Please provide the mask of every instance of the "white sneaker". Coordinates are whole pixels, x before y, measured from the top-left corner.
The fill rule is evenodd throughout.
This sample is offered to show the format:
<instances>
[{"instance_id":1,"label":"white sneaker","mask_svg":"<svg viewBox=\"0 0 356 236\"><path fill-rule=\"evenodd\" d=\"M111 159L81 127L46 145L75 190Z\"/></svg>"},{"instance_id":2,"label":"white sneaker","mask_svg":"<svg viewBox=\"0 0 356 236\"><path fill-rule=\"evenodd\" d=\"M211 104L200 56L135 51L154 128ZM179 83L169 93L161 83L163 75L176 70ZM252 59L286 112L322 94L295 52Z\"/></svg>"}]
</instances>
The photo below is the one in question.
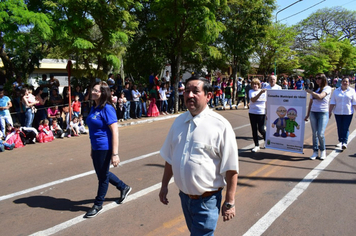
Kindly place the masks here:
<instances>
[{"instance_id":1,"label":"white sneaker","mask_svg":"<svg viewBox=\"0 0 356 236\"><path fill-rule=\"evenodd\" d=\"M255 146L252 150L252 152L257 152L261 149L260 148L259 146Z\"/></svg>"},{"instance_id":2,"label":"white sneaker","mask_svg":"<svg viewBox=\"0 0 356 236\"><path fill-rule=\"evenodd\" d=\"M321 151L320 155L320 159L323 160L326 158L326 151L324 150L322 151Z\"/></svg>"},{"instance_id":3,"label":"white sneaker","mask_svg":"<svg viewBox=\"0 0 356 236\"><path fill-rule=\"evenodd\" d=\"M348 144L344 143L342 145L342 150L343 150L347 149L347 145Z\"/></svg>"},{"instance_id":4,"label":"white sneaker","mask_svg":"<svg viewBox=\"0 0 356 236\"><path fill-rule=\"evenodd\" d=\"M318 155L318 151L314 151L312 155L311 157L310 155L310 158L311 160L315 160Z\"/></svg>"},{"instance_id":5,"label":"white sneaker","mask_svg":"<svg viewBox=\"0 0 356 236\"><path fill-rule=\"evenodd\" d=\"M247 107L248 106L244 106L245 110Z\"/></svg>"},{"instance_id":6,"label":"white sneaker","mask_svg":"<svg viewBox=\"0 0 356 236\"><path fill-rule=\"evenodd\" d=\"M342 146L342 142L339 143L335 146L341 148Z\"/></svg>"}]
</instances>

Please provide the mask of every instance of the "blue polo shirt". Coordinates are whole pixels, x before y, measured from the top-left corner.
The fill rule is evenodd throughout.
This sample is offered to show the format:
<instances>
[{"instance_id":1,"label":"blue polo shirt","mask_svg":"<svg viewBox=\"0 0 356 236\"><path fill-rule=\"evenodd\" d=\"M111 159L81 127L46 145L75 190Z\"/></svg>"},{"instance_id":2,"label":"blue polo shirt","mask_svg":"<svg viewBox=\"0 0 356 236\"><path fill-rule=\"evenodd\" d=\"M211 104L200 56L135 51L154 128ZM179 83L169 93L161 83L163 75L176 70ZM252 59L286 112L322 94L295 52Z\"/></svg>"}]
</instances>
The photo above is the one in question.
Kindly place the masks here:
<instances>
[{"instance_id":1,"label":"blue polo shirt","mask_svg":"<svg viewBox=\"0 0 356 236\"><path fill-rule=\"evenodd\" d=\"M9 97L4 95L1 99L0 97L0 107L4 107L8 105L8 103L12 100ZM7 110L0 110L0 115L3 116L9 116L10 114L9 109L5 109Z\"/></svg>"},{"instance_id":2,"label":"blue polo shirt","mask_svg":"<svg viewBox=\"0 0 356 236\"><path fill-rule=\"evenodd\" d=\"M113 123L117 122L116 110L112 105L106 104L103 109L92 107L88 116L86 120L86 124L87 124L89 129L89 133L92 149L93 150L112 150L112 134L109 125L113 124Z\"/></svg>"}]
</instances>

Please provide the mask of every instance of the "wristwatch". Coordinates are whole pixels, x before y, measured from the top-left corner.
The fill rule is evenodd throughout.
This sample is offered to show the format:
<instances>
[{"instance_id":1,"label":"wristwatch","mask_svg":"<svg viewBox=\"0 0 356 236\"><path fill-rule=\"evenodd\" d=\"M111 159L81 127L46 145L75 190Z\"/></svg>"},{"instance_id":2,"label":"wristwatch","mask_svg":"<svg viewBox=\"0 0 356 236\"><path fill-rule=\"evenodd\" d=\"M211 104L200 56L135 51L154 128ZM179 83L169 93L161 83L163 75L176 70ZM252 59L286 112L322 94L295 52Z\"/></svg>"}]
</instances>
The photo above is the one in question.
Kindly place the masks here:
<instances>
[{"instance_id":1,"label":"wristwatch","mask_svg":"<svg viewBox=\"0 0 356 236\"><path fill-rule=\"evenodd\" d=\"M230 209L234 207L236 205L234 204L230 204L232 203L225 202L224 205L227 209Z\"/></svg>"}]
</instances>

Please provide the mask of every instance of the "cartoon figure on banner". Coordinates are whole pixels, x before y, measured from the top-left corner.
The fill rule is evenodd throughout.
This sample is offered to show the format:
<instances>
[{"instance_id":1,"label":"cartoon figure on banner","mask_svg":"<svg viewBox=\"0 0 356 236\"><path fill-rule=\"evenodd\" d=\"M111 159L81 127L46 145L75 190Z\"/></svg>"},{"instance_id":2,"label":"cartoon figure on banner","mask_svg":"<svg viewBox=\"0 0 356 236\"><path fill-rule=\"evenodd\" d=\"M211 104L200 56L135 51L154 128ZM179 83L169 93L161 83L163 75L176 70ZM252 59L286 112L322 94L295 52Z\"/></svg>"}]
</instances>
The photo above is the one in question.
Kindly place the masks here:
<instances>
[{"instance_id":1,"label":"cartoon figure on banner","mask_svg":"<svg viewBox=\"0 0 356 236\"><path fill-rule=\"evenodd\" d=\"M276 127L276 131L274 134L275 137L279 137L280 136L284 138L287 137L286 132L285 134L286 120L287 118L285 117L287 112L287 110L285 107L281 106L279 107L278 107L276 112L279 118L276 119L272 124L272 128Z\"/></svg>"},{"instance_id":2,"label":"cartoon figure on banner","mask_svg":"<svg viewBox=\"0 0 356 236\"><path fill-rule=\"evenodd\" d=\"M287 112L287 115L288 119L286 121L286 128L285 126L286 135L292 137L296 137L295 133L294 135L295 130L295 126L299 131L300 126L299 125L295 120L297 116L297 110L294 108L289 108Z\"/></svg>"}]
</instances>

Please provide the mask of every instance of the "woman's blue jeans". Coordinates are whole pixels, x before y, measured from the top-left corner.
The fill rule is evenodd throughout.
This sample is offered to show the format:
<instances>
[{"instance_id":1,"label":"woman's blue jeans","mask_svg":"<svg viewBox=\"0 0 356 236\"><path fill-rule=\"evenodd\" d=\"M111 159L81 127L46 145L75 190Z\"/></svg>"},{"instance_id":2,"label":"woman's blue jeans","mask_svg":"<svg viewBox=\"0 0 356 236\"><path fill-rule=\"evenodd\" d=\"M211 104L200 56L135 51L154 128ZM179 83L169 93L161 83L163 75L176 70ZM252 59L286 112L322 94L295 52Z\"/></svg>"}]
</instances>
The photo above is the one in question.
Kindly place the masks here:
<instances>
[{"instance_id":1,"label":"woman's blue jeans","mask_svg":"<svg viewBox=\"0 0 356 236\"><path fill-rule=\"evenodd\" d=\"M167 112L168 109L166 108L168 108L168 104L167 100L162 100L161 103L161 112Z\"/></svg>"},{"instance_id":2,"label":"woman's blue jeans","mask_svg":"<svg viewBox=\"0 0 356 236\"><path fill-rule=\"evenodd\" d=\"M109 183L117 187L117 189L122 190L126 187L126 184L122 181L115 175L109 171L110 164L111 162L112 150L92 150L92 159L95 171L99 182L98 187L97 195L94 202L95 205L100 206L103 204L108 188Z\"/></svg>"},{"instance_id":3,"label":"woman's blue jeans","mask_svg":"<svg viewBox=\"0 0 356 236\"><path fill-rule=\"evenodd\" d=\"M337 126L338 134L338 138L339 142L347 144L348 140L349 132L349 127L352 120L353 114L349 115L336 115L335 113L335 118Z\"/></svg>"},{"instance_id":4,"label":"woman's blue jeans","mask_svg":"<svg viewBox=\"0 0 356 236\"><path fill-rule=\"evenodd\" d=\"M34 113L32 113L32 109L30 108L26 108L25 115L25 127L32 127L32 123L34 118Z\"/></svg>"},{"instance_id":5,"label":"woman's blue jeans","mask_svg":"<svg viewBox=\"0 0 356 236\"><path fill-rule=\"evenodd\" d=\"M329 113L327 112L310 112L310 120L312 131L313 144L313 148L314 152L316 152L320 149L322 151L326 150L325 143L325 134L324 136L325 131L329 118ZM318 139L319 141L319 146L320 148L318 148Z\"/></svg>"}]
</instances>

